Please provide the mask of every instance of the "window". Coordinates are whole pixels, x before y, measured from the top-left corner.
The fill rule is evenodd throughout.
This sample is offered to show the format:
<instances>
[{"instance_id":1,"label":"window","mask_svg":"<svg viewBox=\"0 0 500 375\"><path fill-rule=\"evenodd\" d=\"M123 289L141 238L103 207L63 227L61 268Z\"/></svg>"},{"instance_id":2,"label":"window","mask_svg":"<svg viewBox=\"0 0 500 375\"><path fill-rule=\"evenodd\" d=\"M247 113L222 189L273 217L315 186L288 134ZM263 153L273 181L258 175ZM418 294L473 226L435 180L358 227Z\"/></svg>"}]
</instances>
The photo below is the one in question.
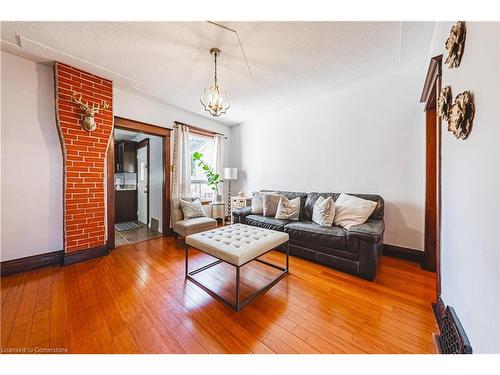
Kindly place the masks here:
<instances>
[{"instance_id":1,"label":"window","mask_svg":"<svg viewBox=\"0 0 500 375\"><path fill-rule=\"evenodd\" d=\"M191 133L190 136L190 155L192 156L194 152L200 152L203 156L203 160L213 168L215 165L215 143L213 137L204 136ZM213 190L209 187L203 170L191 158L191 196L196 196L203 200L211 200L213 195Z\"/></svg>"}]
</instances>

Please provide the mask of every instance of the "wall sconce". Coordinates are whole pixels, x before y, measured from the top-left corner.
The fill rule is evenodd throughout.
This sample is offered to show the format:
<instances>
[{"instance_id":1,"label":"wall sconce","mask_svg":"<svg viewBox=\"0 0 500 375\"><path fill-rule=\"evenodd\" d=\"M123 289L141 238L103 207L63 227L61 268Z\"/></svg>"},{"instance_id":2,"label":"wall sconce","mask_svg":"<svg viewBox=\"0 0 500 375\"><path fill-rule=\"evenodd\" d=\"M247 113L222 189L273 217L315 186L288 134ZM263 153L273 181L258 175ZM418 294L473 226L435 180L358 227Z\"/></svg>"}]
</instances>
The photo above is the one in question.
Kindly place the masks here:
<instances>
[{"instance_id":1,"label":"wall sconce","mask_svg":"<svg viewBox=\"0 0 500 375\"><path fill-rule=\"evenodd\" d=\"M73 91L72 99L75 103L79 105L85 112L83 119L82 127L86 130L90 132L95 130L97 126L95 122L95 114L99 112L109 108L109 105L103 100L101 100L101 104L99 105L92 104L92 107L89 106L88 102L84 103L82 101L82 93L78 93L77 91Z\"/></svg>"}]
</instances>

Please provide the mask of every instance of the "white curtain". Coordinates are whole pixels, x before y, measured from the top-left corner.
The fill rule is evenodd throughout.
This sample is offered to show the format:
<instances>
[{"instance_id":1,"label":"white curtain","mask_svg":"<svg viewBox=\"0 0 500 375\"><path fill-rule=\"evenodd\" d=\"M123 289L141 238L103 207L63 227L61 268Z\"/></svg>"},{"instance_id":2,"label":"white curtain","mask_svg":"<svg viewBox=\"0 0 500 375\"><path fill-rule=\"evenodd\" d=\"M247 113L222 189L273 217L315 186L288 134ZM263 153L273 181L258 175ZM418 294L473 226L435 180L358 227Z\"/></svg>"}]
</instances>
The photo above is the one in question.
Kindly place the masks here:
<instances>
[{"instance_id":1,"label":"white curtain","mask_svg":"<svg viewBox=\"0 0 500 375\"><path fill-rule=\"evenodd\" d=\"M189 146L189 129L187 126L179 124L175 124L173 134L173 160L172 183L172 198L186 197L191 195L191 158Z\"/></svg>"},{"instance_id":2,"label":"white curtain","mask_svg":"<svg viewBox=\"0 0 500 375\"><path fill-rule=\"evenodd\" d=\"M224 136L219 134L215 134L214 136L215 148L215 171L220 175L220 179L224 178L223 177L224 159ZM223 183L219 184L219 194L223 194Z\"/></svg>"}]
</instances>

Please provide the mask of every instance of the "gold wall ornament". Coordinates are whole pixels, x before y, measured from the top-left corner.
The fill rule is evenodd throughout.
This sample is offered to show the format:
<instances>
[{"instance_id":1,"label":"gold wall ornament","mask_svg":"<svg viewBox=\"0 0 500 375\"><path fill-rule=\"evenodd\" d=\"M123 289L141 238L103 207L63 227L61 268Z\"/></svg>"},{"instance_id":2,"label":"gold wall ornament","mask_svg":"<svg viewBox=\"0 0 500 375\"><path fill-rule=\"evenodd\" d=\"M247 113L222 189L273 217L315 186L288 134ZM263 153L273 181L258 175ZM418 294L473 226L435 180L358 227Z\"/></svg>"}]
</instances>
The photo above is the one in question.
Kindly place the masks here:
<instances>
[{"instance_id":1,"label":"gold wall ornament","mask_svg":"<svg viewBox=\"0 0 500 375\"><path fill-rule=\"evenodd\" d=\"M97 126L95 122L95 115L101 111L109 108L109 105L103 100L101 100L101 104L99 105L92 104L90 107L88 102L84 103L82 101L82 93L76 92L78 91L73 91L72 100L77 104L85 111L83 118L82 127L86 130L90 132L96 130Z\"/></svg>"},{"instance_id":2,"label":"gold wall ornament","mask_svg":"<svg viewBox=\"0 0 500 375\"><path fill-rule=\"evenodd\" d=\"M472 95L469 91L464 91L456 96L453 104L450 109L448 123L448 130L458 139L466 139L470 133L475 112L475 108Z\"/></svg>"},{"instance_id":3,"label":"gold wall ornament","mask_svg":"<svg viewBox=\"0 0 500 375\"><path fill-rule=\"evenodd\" d=\"M465 46L466 30L465 21L459 21L453 25L451 29L450 34L445 43L445 46L448 53L447 57L445 61L449 68L455 68L459 66L461 61Z\"/></svg>"},{"instance_id":4,"label":"gold wall ornament","mask_svg":"<svg viewBox=\"0 0 500 375\"><path fill-rule=\"evenodd\" d=\"M445 86L447 87L442 88L440 92L437 104L438 108L438 114L443 120L447 121L449 118L449 114L452 104L452 98L451 87L449 86Z\"/></svg>"}]
</instances>

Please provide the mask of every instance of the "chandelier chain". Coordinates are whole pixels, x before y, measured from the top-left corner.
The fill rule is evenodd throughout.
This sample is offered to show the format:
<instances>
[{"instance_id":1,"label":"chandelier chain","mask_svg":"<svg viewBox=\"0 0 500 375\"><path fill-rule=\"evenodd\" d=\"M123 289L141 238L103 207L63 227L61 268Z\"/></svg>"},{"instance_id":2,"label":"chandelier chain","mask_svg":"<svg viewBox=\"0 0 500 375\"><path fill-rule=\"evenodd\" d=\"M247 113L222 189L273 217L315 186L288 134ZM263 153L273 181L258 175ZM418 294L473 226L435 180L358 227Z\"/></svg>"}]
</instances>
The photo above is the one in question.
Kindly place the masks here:
<instances>
[{"instance_id":1,"label":"chandelier chain","mask_svg":"<svg viewBox=\"0 0 500 375\"><path fill-rule=\"evenodd\" d=\"M214 71L214 78L215 86L217 86L217 57L218 53L214 53L215 68Z\"/></svg>"}]
</instances>

